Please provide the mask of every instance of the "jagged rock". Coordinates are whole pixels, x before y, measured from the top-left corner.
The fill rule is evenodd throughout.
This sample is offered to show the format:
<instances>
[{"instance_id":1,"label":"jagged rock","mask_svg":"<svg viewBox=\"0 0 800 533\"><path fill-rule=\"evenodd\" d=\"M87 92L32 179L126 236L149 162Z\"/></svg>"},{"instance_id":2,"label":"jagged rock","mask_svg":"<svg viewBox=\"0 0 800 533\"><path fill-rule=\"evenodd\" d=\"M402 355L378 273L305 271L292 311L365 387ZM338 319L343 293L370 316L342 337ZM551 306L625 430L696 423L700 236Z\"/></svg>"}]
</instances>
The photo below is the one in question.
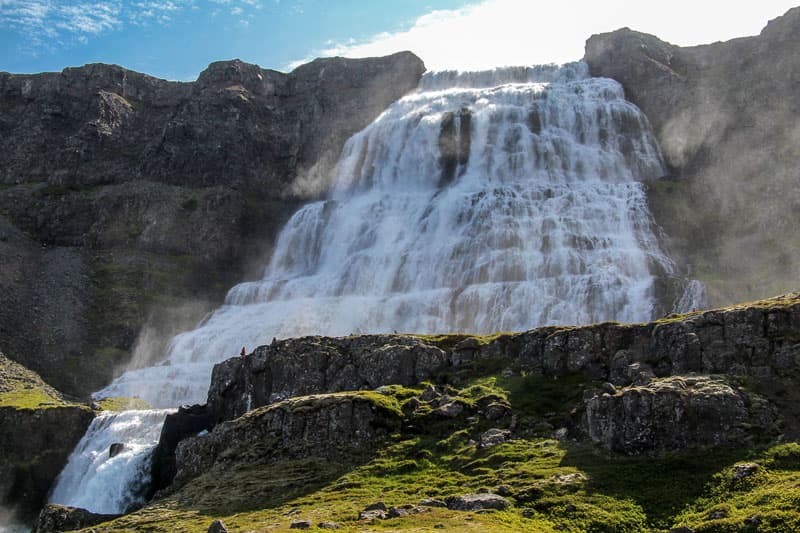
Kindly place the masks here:
<instances>
[{"instance_id":1,"label":"jagged rock","mask_svg":"<svg viewBox=\"0 0 800 533\"><path fill-rule=\"evenodd\" d=\"M222 521L218 519L213 521L208 528L207 533L228 533L228 529Z\"/></svg>"},{"instance_id":2,"label":"jagged rock","mask_svg":"<svg viewBox=\"0 0 800 533\"><path fill-rule=\"evenodd\" d=\"M267 405L277 398L288 398L308 394L376 388L388 384L412 385L429 378L447 364L447 354L439 348L429 345L415 337L395 335L365 335L339 338L309 337L281 341L269 346L260 346L247 358L232 358L214 367L208 398L208 408L213 423L236 418L251 408Z\"/></svg>"},{"instance_id":3,"label":"jagged rock","mask_svg":"<svg viewBox=\"0 0 800 533\"><path fill-rule=\"evenodd\" d=\"M193 83L168 82L112 65L93 64L52 73L25 75L0 73L0 232L8 237L0 243L0 291L5 295L0 311L0 345L66 393L84 396L109 382L115 369L126 364L143 325L161 345L176 332L189 328L224 297L224 290L247 275L248 259L269 249L278 230L303 200L324 196L344 141L379 115L389 104L417 86L424 69L423 62L407 51L382 58L358 59L331 58L315 61L285 74L235 60L212 63ZM30 301L40 302L40 309L33 310ZM151 352L164 353L157 345ZM176 302L166 310L164 302Z\"/></svg>"},{"instance_id":4,"label":"jagged rock","mask_svg":"<svg viewBox=\"0 0 800 533\"><path fill-rule=\"evenodd\" d=\"M501 444L509 440L512 431L496 428L492 428L481 434L480 438L479 447L486 448Z\"/></svg>"},{"instance_id":5,"label":"jagged rock","mask_svg":"<svg viewBox=\"0 0 800 533\"><path fill-rule=\"evenodd\" d=\"M297 520L290 523L290 529L310 529L313 523L309 520Z\"/></svg>"},{"instance_id":6,"label":"jagged rock","mask_svg":"<svg viewBox=\"0 0 800 533\"><path fill-rule=\"evenodd\" d=\"M152 454L151 463L151 480L150 495L169 486L176 473L175 451L179 442L183 439L195 435L204 430L211 429L206 405L194 405L192 406L180 406L177 412L166 416L158 443Z\"/></svg>"},{"instance_id":7,"label":"jagged rock","mask_svg":"<svg viewBox=\"0 0 800 533\"><path fill-rule=\"evenodd\" d=\"M309 456L336 459L368 451L379 445L386 436L400 427L401 414L385 407L368 394L354 392L300 397L254 410L234 420L217 425L208 435L183 439L175 450L177 473L171 488L177 488L216 465L268 460L273 454L284 458L304 458ZM256 444L266 452L254 455L249 451Z\"/></svg>"},{"instance_id":8,"label":"jagged rock","mask_svg":"<svg viewBox=\"0 0 800 533\"><path fill-rule=\"evenodd\" d=\"M54 533L85 528L93 526L119 517L121 515L115 514L100 514L90 512L84 509L55 504L47 504L41 511L34 527L34 533Z\"/></svg>"},{"instance_id":9,"label":"jagged rock","mask_svg":"<svg viewBox=\"0 0 800 533\"><path fill-rule=\"evenodd\" d=\"M109 448L109 457L114 457L124 450L125 448L125 444L123 443L112 443Z\"/></svg>"},{"instance_id":10,"label":"jagged rock","mask_svg":"<svg viewBox=\"0 0 800 533\"><path fill-rule=\"evenodd\" d=\"M482 494L474 494L459 496L451 496L446 498L447 508L452 510L465 511L474 511L486 509L506 510L510 505L509 501L500 495L489 493Z\"/></svg>"},{"instance_id":11,"label":"jagged rock","mask_svg":"<svg viewBox=\"0 0 800 533\"><path fill-rule=\"evenodd\" d=\"M624 387L614 396L605 394L594 396L586 401L582 427L592 441L614 451L633 454L698 447L727 445L746 442L754 433L767 433L774 428L775 418L774 412L764 400L735 387L721 379L704 376L690 377L673 377L661 379L644 386Z\"/></svg>"}]
</instances>

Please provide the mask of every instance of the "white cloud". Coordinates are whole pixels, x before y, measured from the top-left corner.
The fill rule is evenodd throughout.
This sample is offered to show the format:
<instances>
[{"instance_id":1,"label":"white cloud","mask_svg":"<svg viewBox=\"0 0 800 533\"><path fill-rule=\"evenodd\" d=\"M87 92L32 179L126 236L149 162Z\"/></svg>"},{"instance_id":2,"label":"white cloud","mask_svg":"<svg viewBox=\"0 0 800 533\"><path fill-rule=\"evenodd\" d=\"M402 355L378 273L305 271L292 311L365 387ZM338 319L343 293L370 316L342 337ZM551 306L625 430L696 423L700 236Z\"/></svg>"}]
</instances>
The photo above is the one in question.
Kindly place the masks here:
<instances>
[{"instance_id":1,"label":"white cloud","mask_svg":"<svg viewBox=\"0 0 800 533\"><path fill-rule=\"evenodd\" d=\"M238 3L229 8L231 16L241 16L262 7L259 0L82 0L77 2L73 0L0 0L0 29L9 29L26 37L21 50L35 55L41 50L50 50L72 44L87 44L91 37L121 29L126 25L147 26L151 24L167 25L177 18L182 11L199 9L198 2L204 8ZM219 9L212 9L210 13L212 17L219 14Z\"/></svg>"},{"instance_id":2,"label":"white cloud","mask_svg":"<svg viewBox=\"0 0 800 533\"><path fill-rule=\"evenodd\" d=\"M314 52L311 56L289 64L290 69L316 56L334 56L360 57L385 55L403 50L411 50L421 57L429 69L479 69L497 66L568 62L582 58L585 41L592 34L610 31L626 26L658 36L675 44L694 45L758 33L768 20L782 14L798 0L764 0L737 4L735 9L730 2L686 0L659 2L620 0L591 1L585 0L570 0L535 2L528 0L486 0L460 9L432 11L418 18L408 30L378 34L361 42L336 44Z\"/></svg>"}]
</instances>

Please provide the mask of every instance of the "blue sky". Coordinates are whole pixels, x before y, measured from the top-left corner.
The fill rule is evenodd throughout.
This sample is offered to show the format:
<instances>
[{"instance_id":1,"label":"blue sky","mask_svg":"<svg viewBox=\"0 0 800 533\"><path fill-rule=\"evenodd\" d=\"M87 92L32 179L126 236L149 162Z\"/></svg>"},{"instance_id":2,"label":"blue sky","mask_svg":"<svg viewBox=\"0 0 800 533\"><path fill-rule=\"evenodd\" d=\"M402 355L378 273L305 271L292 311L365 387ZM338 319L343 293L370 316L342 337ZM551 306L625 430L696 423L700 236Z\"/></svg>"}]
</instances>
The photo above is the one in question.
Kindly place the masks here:
<instances>
[{"instance_id":1,"label":"blue sky","mask_svg":"<svg viewBox=\"0 0 800 533\"><path fill-rule=\"evenodd\" d=\"M581 58L584 40L592 34L625 26L655 34L675 44L692 45L758 33L767 21L784 13L796 1L762 0L730 8L730 2L687 0L658 1L592 0L293 0L0 0L0 71L21 72L58 71L65 67L94 62L114 63L166 79L191 80L212 61L237 58L269 68L286 71L311 58L324 55L369 56L409 49L420 55L430 68L482 68L512 64L558 63Z\"/></svg>"}]
</instances>

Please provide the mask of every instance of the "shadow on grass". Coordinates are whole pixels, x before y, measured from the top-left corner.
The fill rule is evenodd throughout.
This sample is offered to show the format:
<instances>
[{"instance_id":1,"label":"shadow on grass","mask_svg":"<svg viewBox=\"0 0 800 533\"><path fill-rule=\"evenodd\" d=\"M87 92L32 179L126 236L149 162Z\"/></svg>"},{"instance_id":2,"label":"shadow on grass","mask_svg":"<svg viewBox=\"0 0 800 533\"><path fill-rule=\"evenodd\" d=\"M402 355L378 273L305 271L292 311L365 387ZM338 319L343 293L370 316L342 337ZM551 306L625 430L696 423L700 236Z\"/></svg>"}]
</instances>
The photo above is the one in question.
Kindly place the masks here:
<instances>
[{"instance_id":1,"label":"shadow on grass","mask_svg":"<svg viewBox=\"0 0 800 533\"><path fill-rule=\"evenodd\" d=\"M714 475L727 467L752 455L752 451L745 449L727 449L666 455L655 457L630 457L603 452L587 445L583 447L569 447L562 461L562 465L575 467L587 474L588 478L584 489L589 493L595 492L633 501L644 509L651 527L668 528L673 524L673 519L680 511L703 495Z\"/></svg>"}]
</instances>

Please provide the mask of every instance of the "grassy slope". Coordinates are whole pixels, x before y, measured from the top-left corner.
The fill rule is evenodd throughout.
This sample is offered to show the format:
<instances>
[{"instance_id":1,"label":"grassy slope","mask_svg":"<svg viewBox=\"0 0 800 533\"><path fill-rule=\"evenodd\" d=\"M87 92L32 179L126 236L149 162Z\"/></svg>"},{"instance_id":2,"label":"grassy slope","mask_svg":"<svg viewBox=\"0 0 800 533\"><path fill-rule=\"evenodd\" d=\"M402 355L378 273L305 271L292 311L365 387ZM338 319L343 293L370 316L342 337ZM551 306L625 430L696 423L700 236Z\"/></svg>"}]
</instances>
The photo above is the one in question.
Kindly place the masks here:
<instances>
[{"instance_id":1,"label":"grassy slope","mask_svg":"<svg viewBox=\"0 0 800 533\"><path fill-rule=\"evenodd\" d=\"M792 444L749 450L722 450L654 458L614 456L574 442L549 438L552 428L567 420L581 390L588 385L576 377L548 382L537 376L506 378L491 376L478 379L461 389L451 388L446 392L467 404L491 396L519 411L516 433L524 437L491 448L480 448L474 441L490 425L485 419L449 421L426 419L424 407L417 428L397 433L371 456L355 457L347 464L310 458L250 465L225 470L216 467L177 492L138 512L106 525L110 530L151 531L204 531L215 518L221 518L231 531L284 531L297 519L338 522L344 531L508 531L625 532L665 530L675 525L690 525L699 531L789 531L800 526L800 445ZM370 523L359 522L356 515L367 505L380 500L390 505L417 504L423 497L443 497L486 489L494 490L505 484L513 505L508 511L462 512L433 508L421 514ZM738 462L756 460L762 467L759 474L740 483L731 481L731 467ZM401 403L423 389L393 388L385 392ZM746 521L759 514L760 529Z\"/></svg>"},{"instance_id":2,"label":"grassy slope","mask_svg":"<svg viewBox=\"0 0 800 533\"><path fill-rule=\"evenodd\" d=\"M61 407L69 405L56 390L43 381L36 373L9 359L0 352L0 407L12 407L18 409L38 409L52 407Z\"/></svg>"}]
</instances>

